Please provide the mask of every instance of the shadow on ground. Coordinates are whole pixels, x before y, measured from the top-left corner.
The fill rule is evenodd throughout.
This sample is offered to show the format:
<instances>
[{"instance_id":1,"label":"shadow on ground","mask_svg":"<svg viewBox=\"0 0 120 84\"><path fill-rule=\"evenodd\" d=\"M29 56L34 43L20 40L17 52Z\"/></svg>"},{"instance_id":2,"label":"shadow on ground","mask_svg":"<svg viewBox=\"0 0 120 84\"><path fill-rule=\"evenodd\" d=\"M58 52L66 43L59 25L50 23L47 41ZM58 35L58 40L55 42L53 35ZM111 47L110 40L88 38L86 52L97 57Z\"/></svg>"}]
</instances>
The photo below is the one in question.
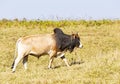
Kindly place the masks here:
<instances>
[{"instance_id":1,"label":"shadow on ground","mask_svg":"<svg viewBox=\"0 0 120 84\"><path fill-rule=\"evenodd\" d=\"M70 64L70 66L83 64L85 62L81 60L82 61L77 61L72 59L69 64ZM59 66L55 66L54 69L62 67L68 67L65 65L57 65Z\"/></svg>"}]
</instances>

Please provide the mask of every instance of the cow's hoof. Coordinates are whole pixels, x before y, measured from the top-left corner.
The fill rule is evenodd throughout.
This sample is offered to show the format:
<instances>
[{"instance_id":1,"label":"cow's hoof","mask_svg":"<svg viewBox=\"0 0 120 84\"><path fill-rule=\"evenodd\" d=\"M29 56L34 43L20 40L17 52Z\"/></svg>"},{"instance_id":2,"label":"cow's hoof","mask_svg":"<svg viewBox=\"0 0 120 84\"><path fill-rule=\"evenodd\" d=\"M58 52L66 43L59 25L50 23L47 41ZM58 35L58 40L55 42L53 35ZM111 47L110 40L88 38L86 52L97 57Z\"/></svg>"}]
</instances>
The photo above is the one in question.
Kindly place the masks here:
<instances>
[{"instance_id":1,"label":"cow's hoof","mask_svg":"<svg viewBox=\"0 0 120 84\"><path fill-rule=\"evenodd\" d=\"M15 73L15 71L12 71L12 73Z\"/></svg>"},{"instance_id":2,"label":"cow's hoof","mask_svg":"<svg viewBox=\"0 0 120 84\"><path fill-rule=\"evenodd\" d=\"M49 67L51 68L47 68L50 69L55 69L53 67Z\"/></svg>"}]
</instances>

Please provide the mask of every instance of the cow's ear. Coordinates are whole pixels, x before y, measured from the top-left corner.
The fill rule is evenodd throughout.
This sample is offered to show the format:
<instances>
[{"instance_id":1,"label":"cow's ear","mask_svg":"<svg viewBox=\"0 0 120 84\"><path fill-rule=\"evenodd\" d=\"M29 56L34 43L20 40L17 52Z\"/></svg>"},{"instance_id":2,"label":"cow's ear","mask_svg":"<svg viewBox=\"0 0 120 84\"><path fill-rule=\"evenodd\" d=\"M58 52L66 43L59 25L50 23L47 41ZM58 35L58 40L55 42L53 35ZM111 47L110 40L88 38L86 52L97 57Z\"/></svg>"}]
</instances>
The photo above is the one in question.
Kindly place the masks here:
<instances>
[{"instance_id":1,"label":"cow's ear","mask_svg":"<svg viewBox=\"0 0 120 84\"><path fill-rule=\"evenodd\" d=\"M79 37L79 33L78 32L74 35L77 37Z\"/></svg>"},{"instance_id":2,"label":"cow's ear","mask_svg":"<svg viewBox=\"0 0 120 84\"><path fill-rule=\"evenodd\" d=\"M75 39L76 35L74 34L72 34L72 38Z\"/></svg>"},{"instance_id":3,"label":"cow's ear","mask_svg":"<svg viewBox=\"0 0 120 84\"><path fill-rule=\"evenodd\" d=\"M79 34L80 33L76 32L76 36L79 36Z\"/></svg>"}]
</instances>

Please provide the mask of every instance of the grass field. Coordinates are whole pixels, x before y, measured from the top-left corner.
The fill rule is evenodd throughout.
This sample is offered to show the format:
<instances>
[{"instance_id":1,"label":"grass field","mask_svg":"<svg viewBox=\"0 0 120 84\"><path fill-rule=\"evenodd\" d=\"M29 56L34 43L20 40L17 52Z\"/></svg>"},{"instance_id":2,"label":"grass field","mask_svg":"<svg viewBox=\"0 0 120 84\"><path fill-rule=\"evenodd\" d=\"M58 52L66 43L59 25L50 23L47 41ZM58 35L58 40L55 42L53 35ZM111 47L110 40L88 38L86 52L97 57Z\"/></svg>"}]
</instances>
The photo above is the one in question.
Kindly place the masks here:
<instances>
[{"instance_id":1,"label":"grass field","mask_svg":"<svg viewBox=\"0 0 120 84\"><path fill-rule=\"evenodd\" d=\"M109 20L87 21L83 20L77 21L68 20L60 21L28 21L24 20L20 21L16 19L12 21L4 19L0 21L0 84L120 84L120 21L118 20L113 21ZM19 63L15 73L12 73L11 69L10 68L13 61L15 48L15 44L18 38L25 36L34 34L53 33L53 29L56 27L60 27L66 34L72 34L72 32L78 32L81 38L81 41L84 47L81 49L75 49L73 53L66 52L66 57L71 65L70 68L66 67L64 63L61 59L57 58L54 60L53 64L54 69L47 69L49 58L47 55L42 57L38 59L32 56L29 56L28 63L28 69L29 70L25 71L21 61L20 63Z\"/></svg>"}]
</instances>

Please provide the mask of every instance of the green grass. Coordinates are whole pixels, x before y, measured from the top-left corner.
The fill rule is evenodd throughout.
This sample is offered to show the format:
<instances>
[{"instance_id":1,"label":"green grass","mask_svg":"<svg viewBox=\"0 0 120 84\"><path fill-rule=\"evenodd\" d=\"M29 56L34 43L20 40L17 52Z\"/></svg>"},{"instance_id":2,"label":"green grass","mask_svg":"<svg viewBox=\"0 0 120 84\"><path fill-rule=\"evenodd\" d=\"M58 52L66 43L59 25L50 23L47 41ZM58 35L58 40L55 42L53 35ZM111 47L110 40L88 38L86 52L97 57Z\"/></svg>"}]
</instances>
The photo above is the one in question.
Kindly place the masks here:
<instances>
[{"instance_id":1,"label":"green grass","mask_svg":"<svg viewBox=\"0 0 120 84\"><path fill-rule=\"evenodd\" d=\"M83 20L77 21L72 21L68 20L62 21L31 21L21 20L23 21L16 20L12 21L8 20L1 20L0 23L0 75L0 84L119 84L120 82L120 30L120 21L118 20L114 21L108 20L103 20L93 21L95 20L87 21ZM20 63L19 63L15 73L12 73L11 69L10 68L13 61L15 48L15 44L18 38L25 36L34 34L53 33L53 29L56 27L60 27L67 34L72 34L72 32L78 32L81 38L81 41L84 47L81 49L75 49L73 53L66 52L66 57L71 65L70 68L66 67L64 62L60 59L56 58L53 63L55 69L47 69L49 58L47 55L42 57L38 59L32 56L29 56L28 63L28 69L29 70L25 71L21 61Z\"/></svg>"}]
</instances>

